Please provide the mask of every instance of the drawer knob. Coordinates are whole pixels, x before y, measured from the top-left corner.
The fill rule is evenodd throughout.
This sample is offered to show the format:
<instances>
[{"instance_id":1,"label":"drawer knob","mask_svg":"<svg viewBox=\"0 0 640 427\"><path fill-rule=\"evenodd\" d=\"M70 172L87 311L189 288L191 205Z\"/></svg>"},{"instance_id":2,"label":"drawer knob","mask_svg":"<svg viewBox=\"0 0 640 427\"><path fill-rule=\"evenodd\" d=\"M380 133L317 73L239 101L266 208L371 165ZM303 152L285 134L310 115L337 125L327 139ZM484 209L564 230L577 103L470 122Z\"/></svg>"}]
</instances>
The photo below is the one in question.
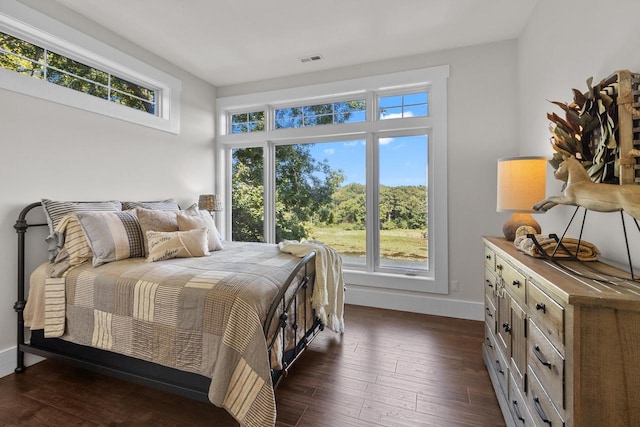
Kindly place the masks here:
<instances>
[{"instance_id":1,"label":"drawer knob","mask_svg":"<svg viewBox=\"0 0 640 427\"><path fill-rule=\"evenodd\" d=\"M505 322L502 326L505 332L510 332L511 330L511 328L508 322Z\"/></svg>"},{"instance_id":2,"label":"drawer knob","mask_svg":"<svg viewBox=\"0 0 640 427\"><path fill-rule=\"evenodd\" d=\"M534 345L532 349L534 354L539 361L545 366L547 366L550 370L552 366L552 365L550 361L546 360L540 351L540 349L538 345Z\"/></svg>"},{"instance_id":3,"label":"drawer knob","mask_svg":"<svg viewBox=\"0 0 640 427\"><path fill-rule=\"evenodd\" d=\"M493 285L491 281L490 280L486 280L487 286L491 288L493 288Z\"/></svg>"},{"instance_id":4,"label":"drawer knob","mask_svg":"<svg viewBox=\"0 0 640 427\"><path fill-rule=\"evenodd\" d=\"M491 259L491 255L486 255L486 259L489 260Z\"/></svg>"},{"instance_id":5,"label":"drawer knob","mask_svg":"<svg viewBox=\"0 0 640 427\"><path fill-rule=\"evenodd\" d=\"M538 310L541 311L546 314L546 305L543 303L537 303L535 307L537 311Z\"/></svg>"},{"instance_id":6,"label":"drawer knob","mask_svg":"<svg viewBox=\"0 0 640 427\"><path fill-rule=\"evenodd\" d=\"M497 266L496 264L496 269L501 271L503 268L504 267L500 264L498 264Z\"/></svg>"},{"instance_id":7,"label":"drawer knob","mask_svg":"<svg viewBox=\"0 0 640 427\"><path fill-rule=\"evenodd\" d=\"M496 360L497 370L497 372L503 375L504 375L504 371L502 370L501 365L499 360Z\"/></svg>"},{"instance_id":8,"label":"drawer knob","mask_svg":"<svg viewBox=\"0 0 640 427\"><path fill-rule=\"evenodd\" d=\"M540 404L539 399L538 397L534 395L533 398L534 406L535 410L542 421L544 423L549 425L550 426L552 425L551 421L546 415L543 409Z\"/></svg>"},{"instance_id":9,"label":"drawer knob","mask_svg":"<svg viewBox=\"0 0 640 427\"><path fill-rule=\"evenodd\" d=\"M487 313L488 316L492 318L493 318L493 314L491 312L489 307L486 307L485 309Z\"/></svg>"}]
</instances>

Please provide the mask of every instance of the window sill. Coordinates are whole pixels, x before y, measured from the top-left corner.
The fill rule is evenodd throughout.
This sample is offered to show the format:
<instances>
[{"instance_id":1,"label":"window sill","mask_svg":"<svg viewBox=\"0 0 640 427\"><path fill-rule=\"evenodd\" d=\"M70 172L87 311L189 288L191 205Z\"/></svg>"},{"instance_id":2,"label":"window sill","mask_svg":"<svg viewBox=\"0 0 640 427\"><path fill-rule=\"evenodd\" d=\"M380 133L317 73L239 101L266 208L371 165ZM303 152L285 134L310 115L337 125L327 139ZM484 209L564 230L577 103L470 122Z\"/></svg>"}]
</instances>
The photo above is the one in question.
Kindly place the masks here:
<instances>
[{"instance_id":1,"label":"window sill","mask_svg":"<svg viewBox=\"0 0 640 427\"><path fill-rule=\"evenodd\" d=\"M448 294L448 283L442 283L432 276L412 276L406 275L375 272L369 272L344 269L344 276L346 284L398 290L431 293L444 294Z\"/></svg>"}]
</instances>

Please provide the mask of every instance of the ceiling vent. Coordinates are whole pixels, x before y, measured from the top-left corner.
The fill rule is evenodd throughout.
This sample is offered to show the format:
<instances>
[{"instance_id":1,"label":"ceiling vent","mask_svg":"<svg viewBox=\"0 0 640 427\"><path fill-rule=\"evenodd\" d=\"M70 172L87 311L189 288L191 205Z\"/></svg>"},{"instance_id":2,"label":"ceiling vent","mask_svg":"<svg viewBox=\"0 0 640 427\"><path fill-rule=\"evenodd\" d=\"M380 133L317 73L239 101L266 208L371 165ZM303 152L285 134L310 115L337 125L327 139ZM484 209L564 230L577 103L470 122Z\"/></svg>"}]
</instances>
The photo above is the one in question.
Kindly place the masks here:
<instances>
[{"instance_id":1,"label":"ceiling vent","mask_svg":"<svg viewBox=\"0 0 640 427\"><path fill-rule=\"evenodd\" d=\"M300 58L299 59L302 64L303 63L318 61L323 59L324 58L320 55L310 55L312 56L308 56Z\"/></svg>"}]
</instances>

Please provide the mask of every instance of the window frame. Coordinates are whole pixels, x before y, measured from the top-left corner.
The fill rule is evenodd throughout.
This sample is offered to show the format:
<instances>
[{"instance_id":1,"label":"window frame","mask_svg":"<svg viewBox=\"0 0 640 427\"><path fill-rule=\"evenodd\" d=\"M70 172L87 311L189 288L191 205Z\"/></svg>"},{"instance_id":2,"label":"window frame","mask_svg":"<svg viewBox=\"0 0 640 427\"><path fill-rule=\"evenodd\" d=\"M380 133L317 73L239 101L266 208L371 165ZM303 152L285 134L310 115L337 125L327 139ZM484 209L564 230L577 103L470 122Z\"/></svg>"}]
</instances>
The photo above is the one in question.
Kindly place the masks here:
<instances>
[{"instance_id":1,"label":"window frame","mask_svg":"<svg viewBox=\"0 0 640 427\"><path fill-rule=\"evenodd\" d=\"M268 175L273 163L272 154L274 145L345 139L367 139L367 150L374 150L373 140L381 135L403 136L399 133L427 133L428 140L429 271L421 275L409 269L402 269L401 273L379 268L368 260L366 269L345 268L345 281L350 284L381 288L444 294L448 292L447 156L447 80L449 76L449 65L435 67L274 91L217 98L218 127L217 146L217 191L224 195L225 203L230 207L231 199L231 149L243 147L262 147L265 151L265 240L274 239L274 219L271 205L274 194L274 183ZM273 129L273 108L285 105L316 104L331 99L338 99L365 97L367 102L366 121L353 123L284 129ZM378 120L377 115L377 94L407 91L411 92L423 87L428 89L429 116ZM266 106L265 132L226 134L228 112L253 109ZM377 235L379 224L370 218L371 212L377 212L377 181L372 181L378 172L374 153L367 153L367 259L377 249L369 236ZM222 226L223 232L231 227L231 216L227 211ZM335 94L327 98L326 93Z\"/></svg>"},{"instance_id":2,"label":"window frame","mask_svg":"<svg viewBox=\"0 0 640 427\"><path fill-rule=\"evenodd\" d=\"M124 80L157 90L157 111L155 115L67 88L2 68L0 68L0 88L73 107L164 131L176 134L180 134L180 100L182 83L179 79L134 58L24 5L12 0L3 3L3 9L0 13L0 31L90 66L111 73Z\"/></svg>"}]
</instances>

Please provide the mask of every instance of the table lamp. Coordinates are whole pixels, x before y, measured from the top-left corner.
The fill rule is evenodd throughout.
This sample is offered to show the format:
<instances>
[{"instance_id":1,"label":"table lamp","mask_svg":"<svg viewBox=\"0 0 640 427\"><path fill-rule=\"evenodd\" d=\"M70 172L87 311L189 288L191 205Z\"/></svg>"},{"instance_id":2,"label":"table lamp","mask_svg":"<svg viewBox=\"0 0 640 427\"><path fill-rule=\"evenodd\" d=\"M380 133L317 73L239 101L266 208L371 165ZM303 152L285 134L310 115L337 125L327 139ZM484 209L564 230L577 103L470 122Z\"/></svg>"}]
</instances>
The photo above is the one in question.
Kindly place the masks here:
<instances>
[{"instance_id":1,"label":"table lamp","mask_svg":"<svg viewBox=\"0 0 640 427\"><path fill-rule=\"evenodd\" d=\"M541 228L538 222L529 214L538 212L533 209L533 205L545 198L546 192L546 168L547 158L529 156L527 157L511 157L498 159L497 178L497 212L513 212L512 217L503 225L503 232L506 239L510 241L514 241L516 231L519 227L525 225L533 227L539 235Z\"/></svg>"},{"instance_id":2,"label":"table lamp","mask_svg":"<svg viewBox=\"0 0 640 427\"><path fill-rule=\"evenodd\" d=\"M198 208L207 211L213 216L213 212L222 211L222 200L220 195L209 194L199 195Z\"/></svg>"}]
</instances>

